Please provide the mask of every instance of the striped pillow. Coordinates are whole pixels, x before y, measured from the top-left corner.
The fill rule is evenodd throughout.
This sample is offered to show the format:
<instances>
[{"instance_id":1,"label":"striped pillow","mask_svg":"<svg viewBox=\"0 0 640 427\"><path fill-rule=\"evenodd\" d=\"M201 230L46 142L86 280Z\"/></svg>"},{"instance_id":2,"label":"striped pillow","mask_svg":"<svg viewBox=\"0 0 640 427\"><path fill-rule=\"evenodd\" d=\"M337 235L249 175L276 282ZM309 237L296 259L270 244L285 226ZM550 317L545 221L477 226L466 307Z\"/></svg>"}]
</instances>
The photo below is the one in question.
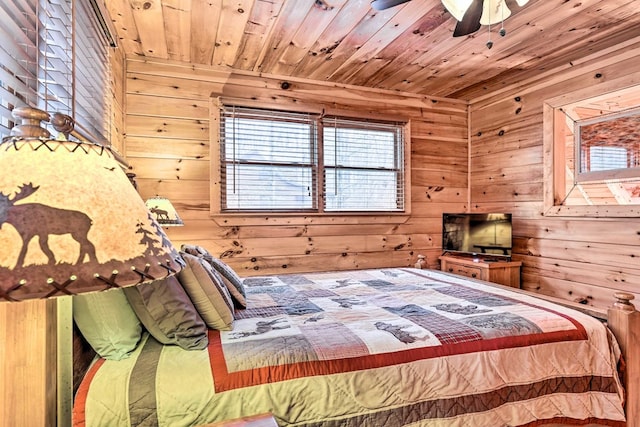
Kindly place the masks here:
<instances>
[{"instance_id":1,"label":"striped pillow","mask_svg":"<svg viewBox=\"0 0 640 427\"><path fill-rule=\"evenodd\" d=\"M204 257L213 267L222 276L227 287L234 298L235 302L242 308L246 308L246 292L242 280L233 269L220 259L212 257Z\"/></svg>"},{"instance_id":2,"label":"striped pillow","mask_svg":"<svg viewBox=\"0 0 640 427\"><path fill-rule=\"evenodd\" d=\"M206 260L187 253L180 253L187 264L178 274L178 279L191 299L194 305L209 328L220 330L231 330L234 318L233 307L233 302L228 290L223 282L218 279L213 270Z\"/></svg>"},{"instance_id":3,"label":"striped pillow","mask_svg":"<svg viewBox=\"0 0 640 427\"><path fill-rule=\"evenodd\" d=\"M180 249L186 253L205 259L214 269L216 271L222 275L224 282L228 289L233 299L236 308L246 308L247 304L246 299L246 292L242 280L233 269L221 260L212 256L206 249L200 246L194 245L183 244Z\"/></svg>"}]
</instances>

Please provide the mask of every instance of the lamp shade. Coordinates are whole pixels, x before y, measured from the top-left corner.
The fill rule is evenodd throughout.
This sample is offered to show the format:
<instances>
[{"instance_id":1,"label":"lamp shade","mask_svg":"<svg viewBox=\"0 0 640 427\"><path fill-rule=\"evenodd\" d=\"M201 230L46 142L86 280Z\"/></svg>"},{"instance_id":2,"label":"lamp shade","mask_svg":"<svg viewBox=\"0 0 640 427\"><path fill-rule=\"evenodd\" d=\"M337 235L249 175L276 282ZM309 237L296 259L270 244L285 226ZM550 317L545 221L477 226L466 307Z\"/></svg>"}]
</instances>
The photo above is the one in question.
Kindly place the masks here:
<instances>
[{"instance_id":1,"label":"lamp shade","mask_svg":"<svg viewBox=\"0 0 640 427\"><path fill-rule=\"evenodd\" d=\"M156 221L163 226L182 226L184 223L168 198L156 196L147 200L145 204L149 210L154 216Z\"/></svg>"},{"instance_id":2,"label":"lamp shade","mask_svg":"<svg viewBox=\"0 0 640 427\"><path fill-rule=\"evenodd\" d=\"M0 271L0 300L18 301L25 299L69 295L132 285L169 276L179 271L181 267L179 255L134 188L110 149L93 143L62 141L48 138L46 130L37 137L33 121L47 119L46 113L28 108L13 113L25 118L26 124L18 127L0 143Z\"/></svg>"}]
</instances>

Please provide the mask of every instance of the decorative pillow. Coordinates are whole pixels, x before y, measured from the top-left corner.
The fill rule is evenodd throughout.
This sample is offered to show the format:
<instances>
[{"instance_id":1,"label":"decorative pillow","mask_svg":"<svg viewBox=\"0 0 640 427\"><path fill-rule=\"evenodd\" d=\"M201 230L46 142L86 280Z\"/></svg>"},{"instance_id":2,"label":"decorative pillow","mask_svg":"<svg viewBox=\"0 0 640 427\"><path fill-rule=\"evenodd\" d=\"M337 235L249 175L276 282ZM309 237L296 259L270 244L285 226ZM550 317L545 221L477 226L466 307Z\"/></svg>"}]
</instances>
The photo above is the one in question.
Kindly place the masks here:
<instances>
[{"instance_id":1,"label":"decorative pillow","mask_svg":"<svg viewBox=\"0 0 640 427\"><path fill-rule=\"evenodd\" d=\"M225 280L225 283L229 288L236 301L242 308L246 308L246 293L242 279L237 274L232 268L220 259L212 257L213 258L207 260L213 267L216 271L220 273Z\"/></svg>"},{"instance_id":2,"label":"decorative pillow","mask_svg":"<svg viewBox=\"0 0 640 427\"><path fill-rule=\"evenodd\" d=\"M238 308L246 308L246 292L242 280L232 268L218 258L214 257L204 248L200 246L183 244L181 248L184 252L204 259L209 262L214 269L222 275L225 284L229 290L234 301L234 305Z\"/></svg>"},{"instance_id":3,"label":"decorative pillow","mask_svg":"<svg viewBox=\"0 0 640 427\"><path fill-rule=\"evenodd\" d=\"M183 252L182 255L186 263L186 267L181 270L178 275L178 279L193 302L196 308L209 328L221 330L231 330L234 318L233 311L233 301L229 292L222 279L205 259Z\"/></svg>"},{"instance_id":4,"label":"decorative pillow","mask_svg":"<svg viewBox=\"0 0 640 427\"><path fill-rule=\"evenodd\" d=\"M76 324L84 337L99 356L110 360L120 360L128 357L136 347L141 338L142 330L142 325L128 301L122 289L113 289L111 290L77 295L73 297L73 316Z\"/></svg>"},{"instance_id":5,"label":"decorative pillow","mask_svg":"<svg viewBox=\"0 0 640 427\"><path fill-rule=\"evenodd\" d=\"M203 257L207 256L212 257L212 255L204 248L198 245L182 244L181 247L181 251L188 253L188 254L200 257Z\"/></svg>"},{"instance_id":6,"label":"decorative pillow","mask_svg":"<svg viewBox=\"0 0 640 427\"><path fill-rule=\"evenodd\" d=\"M189 297L175 275L164 279L131 287L123 288L126 297L142 323L152 336L162 344L175 344L187 350L198 350L206 348L208 344L207 327L197 311Z\"/></svg>"}]
</instances>

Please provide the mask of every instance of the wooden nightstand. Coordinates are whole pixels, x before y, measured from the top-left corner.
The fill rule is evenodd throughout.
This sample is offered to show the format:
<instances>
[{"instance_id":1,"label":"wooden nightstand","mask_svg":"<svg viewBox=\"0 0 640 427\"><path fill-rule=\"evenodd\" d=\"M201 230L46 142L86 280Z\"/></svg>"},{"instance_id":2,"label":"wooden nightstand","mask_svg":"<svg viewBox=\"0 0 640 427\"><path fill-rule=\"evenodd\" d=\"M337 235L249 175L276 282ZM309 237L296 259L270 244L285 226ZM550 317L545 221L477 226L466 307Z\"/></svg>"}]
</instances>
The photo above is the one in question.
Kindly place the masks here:
<instances>
[{"instance_id":1,"label":"wooden nightstand","mask_svg":"<svg viewBox=\"0 0 640 427\"><path fill-rule=\"evenodd\" d=\"M441 271L448 272L459 275L478 279L496 283L516 288L520 288L520 274L521 262L517 261L503 261L499 260L491 261L481 258L460 257L451 255L444 255L439 258L441 262Z\"/></svg>"},{"instance_id":2,"label":"wooden nightstand","mask_svg":"<svg viewBox=\"0 0 640 427\"><path fill-rule=\"evenodd\" d=\"M199 427L279 427L274 417L270 413L266 413L253 416L250 416L237 419L218 422L207 424Z\"/></svg>"}]
</instances>

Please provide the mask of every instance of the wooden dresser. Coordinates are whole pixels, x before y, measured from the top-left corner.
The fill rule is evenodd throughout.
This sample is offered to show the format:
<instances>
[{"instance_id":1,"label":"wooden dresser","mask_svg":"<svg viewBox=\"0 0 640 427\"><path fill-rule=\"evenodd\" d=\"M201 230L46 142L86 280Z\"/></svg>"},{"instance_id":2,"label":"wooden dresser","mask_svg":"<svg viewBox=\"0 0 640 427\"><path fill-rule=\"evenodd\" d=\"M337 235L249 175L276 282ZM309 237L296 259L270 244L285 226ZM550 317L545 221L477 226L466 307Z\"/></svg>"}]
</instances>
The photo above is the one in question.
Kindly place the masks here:
<instances>
[{"instance_id":1,"label":"wooden dresser","mask_svg":"<svg viewBox=\"0 0 640 427\"><path fill-rule=\"evenodd\" d=\"M481 257L466 257L450 255L443 255L439 257L441 264L441 271L501 284L516 288L520 288L520 276L521 262L517 261L507 261L486 259Z\"/></svg>"}]
</instances>

